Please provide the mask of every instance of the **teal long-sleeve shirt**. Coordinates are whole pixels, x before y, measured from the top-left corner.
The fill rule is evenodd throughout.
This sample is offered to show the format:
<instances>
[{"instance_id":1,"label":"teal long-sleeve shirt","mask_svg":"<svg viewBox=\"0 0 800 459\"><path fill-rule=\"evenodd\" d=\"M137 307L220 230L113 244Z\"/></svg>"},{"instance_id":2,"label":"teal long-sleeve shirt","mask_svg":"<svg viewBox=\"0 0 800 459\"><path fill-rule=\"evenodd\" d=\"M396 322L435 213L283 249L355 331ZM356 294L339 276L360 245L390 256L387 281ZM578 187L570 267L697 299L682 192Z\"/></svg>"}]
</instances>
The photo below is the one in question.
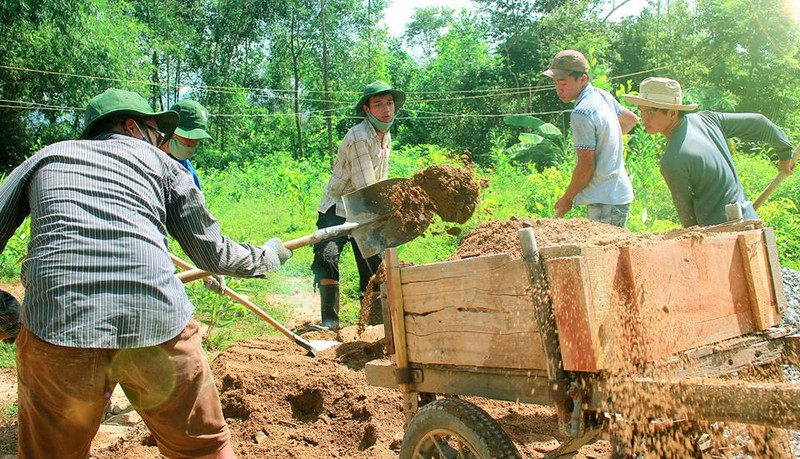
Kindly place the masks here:
<instances>
[{"instance_id":1,"label":"teal long-sleeve shirt","mask_svg":"<svg viewBox=\"0 0 800 459\"><path fill-rule=\"evenodd\" d=\"M706 226L724 223L726 219L725 206L731 203L741 203L746 220L759 218L745 195L732 158L726 139L734 136L743 140L765 142L774 148L780 160L789 159L793 148L784 132L764 116L759 114L733 114L704 111L685 115L681 122L669 136L664 154L660 162L660 170L670 190L680 221L684 227L697 225Z\"/></svg>"}]
</instances>

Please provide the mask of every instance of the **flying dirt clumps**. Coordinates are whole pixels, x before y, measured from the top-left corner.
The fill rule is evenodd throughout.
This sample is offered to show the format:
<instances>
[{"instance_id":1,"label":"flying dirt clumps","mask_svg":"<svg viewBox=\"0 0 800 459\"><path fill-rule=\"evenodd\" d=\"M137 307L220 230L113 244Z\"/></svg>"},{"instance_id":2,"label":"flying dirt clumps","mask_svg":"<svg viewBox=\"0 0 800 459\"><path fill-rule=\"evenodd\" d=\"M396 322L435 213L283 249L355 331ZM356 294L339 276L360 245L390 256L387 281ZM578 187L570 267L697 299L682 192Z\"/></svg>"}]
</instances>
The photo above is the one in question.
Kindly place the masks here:
<instances>
[{"instance_id":1,"label":"flying dirt clumps","mask_svg":"<svg viewBox=\"0 0 800 459\"><path fill-rule=\"evenodd\" d=\"M393 217L399 220L403 231L421 234L428 226L434 213L438 214L442 220L461 224L466 222L474 212L477 206L480 188L474 177L474 171L470 166L461 169L448 165L434 165L419 172L410 179L400 182L392 187L390 199L395 210Z\"/></svg>"},{"instance_id":2,"label":"flying dirt clumps","mask_svg":"<svg viewBox=\"0 0 800 459\"><path fill-rule=\"evenodd\" d=\"M474 170L469 167L460 169L447 165L438 165L427 168L416 174L412 179L412 183L422 188L432 201L437 214L445 221L463 224L471 217L477 206L479 195L479 186L474 177Z\"/></svg>"}]
</instances>

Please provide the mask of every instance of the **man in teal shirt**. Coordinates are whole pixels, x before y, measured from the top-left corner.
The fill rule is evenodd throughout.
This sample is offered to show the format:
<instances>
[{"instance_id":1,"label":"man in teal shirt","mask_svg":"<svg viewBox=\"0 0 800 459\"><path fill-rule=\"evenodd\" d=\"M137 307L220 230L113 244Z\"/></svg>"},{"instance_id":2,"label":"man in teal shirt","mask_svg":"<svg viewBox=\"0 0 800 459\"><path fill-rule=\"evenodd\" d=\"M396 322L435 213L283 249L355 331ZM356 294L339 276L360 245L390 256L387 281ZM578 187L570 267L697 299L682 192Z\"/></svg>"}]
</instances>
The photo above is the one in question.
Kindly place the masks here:
<instances>
[{"instance_id":1,"label":"man in teal shirt","mask_svg":"<svg viewBox=\"0 0 800 459\"><path fill-rule=\"evenodd\" d=\"M677 81L665 78L650 77L641 82L639 96L622 95L625 100L639 106L644 127L651 134L659 133L667 139L666 149L660 163L660 170L670 190L678 215L683 226L708 226L723 223L728 220L725 209L728 204L736 203L740 205L744 219L759 219L750 201L745 195L729 150L727 138L737 137L743 140L766 142L774 149L779 159L778 168L790 175L795 163L791 160L792 148L784 132L761 114L735 114L706 111L695 113L685 113L697 108L697 104L683 104L681 87Z\"/></svg>"}]
</instances>

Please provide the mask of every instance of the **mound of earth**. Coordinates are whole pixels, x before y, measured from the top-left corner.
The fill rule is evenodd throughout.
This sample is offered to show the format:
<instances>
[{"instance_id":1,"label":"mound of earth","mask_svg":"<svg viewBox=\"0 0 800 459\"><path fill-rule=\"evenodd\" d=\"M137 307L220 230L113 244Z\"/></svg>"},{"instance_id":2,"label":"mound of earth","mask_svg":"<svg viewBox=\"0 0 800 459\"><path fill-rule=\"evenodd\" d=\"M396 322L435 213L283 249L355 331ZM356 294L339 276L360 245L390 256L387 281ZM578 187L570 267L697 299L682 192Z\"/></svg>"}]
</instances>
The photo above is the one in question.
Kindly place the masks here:
<instances>
[{"instance_id":1,"label":"mound of earth","mask_svg":"<svg viewBox=\"0 0 800 459\"><path fill-rule=\"evenodd\" d=\"M635 235L625 229L603 223L585 219L552 219L548 218L526 219L514 219L499 221L491 221L481 224L465 235L457 250L450 258L452 260L507 252L513 258L522 258L522 251L518 233L521 228L533 227L538 246L542 247L572 244L601 246L630 244L634 240L652 236Z\"/></svg>"},{"instance_id":2,"label":"mound of earth","mask_svg":"<svg viewBox=\"0 0 800 459\"><path fill-rule=\"evenodd\" d=\"M232 433L234 448L239 458L301 459L338 458L388 459L397 457L404 430L400 391L370 386L362 370L366 362L383 356L384 343L377 331L383 327L370 327L360 338L367 341L351 341L320 353L316 358L308 357L303 350L282 336L240 341L218 356L212 363L224 412ZM514 440L525 457L538 458L565 438L558 431L553 407L468 398L488 412ZM160 457L152 435L141 425L124 438L112 445L94 450L92 457L99 459L155 459ZM577 457L607 457L611 447L606 441L585 447Z\"/></svg>"}]
</instances>

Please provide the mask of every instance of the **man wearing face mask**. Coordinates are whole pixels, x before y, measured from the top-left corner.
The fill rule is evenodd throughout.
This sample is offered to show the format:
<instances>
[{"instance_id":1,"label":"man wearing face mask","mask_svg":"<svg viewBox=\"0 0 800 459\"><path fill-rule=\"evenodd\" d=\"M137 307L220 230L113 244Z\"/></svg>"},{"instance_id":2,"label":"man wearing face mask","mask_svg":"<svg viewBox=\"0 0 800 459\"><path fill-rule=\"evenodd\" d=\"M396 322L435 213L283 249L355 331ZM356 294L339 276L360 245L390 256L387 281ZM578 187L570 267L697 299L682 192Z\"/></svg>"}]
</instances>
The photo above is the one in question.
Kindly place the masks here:
<instances>
[{"instance_id":1,"label":"man wearing face mask","mask_svg":"<svg viewBox=\"0 0 800 459\"><path fill-rule=\"evenodd\" d=\"M172 137L161 145L160 149L168 154L191 173L194 182L198 189L201 189L200 180L190 159L195 153L198 145L203 139L213 139L208 133L208 110L198 102L190 99L183 99L172 106L170 110L179 113L179 121ZM222 295L226 286L224 276L220 275L213 275L204 280L204 284L209 290Z\"/></svg>"},{"instance_id":2,"label":"man wearing face mask","mask_svg":"<svg viewBox=\"0 0 800 459\"><path fill-rule=\"evenodd\" d=\"M213 139L208 133L208 111L199 102L189 99L184 99L173 105L170 110L179 113L179 123L169 141L162 144L160 148L174 158L191 173L197 187L201 188L199 179L190 159L195 154L198 143L205 139Z\"/></svg>"},{"instance_id":3,"label":"man wearing face mask","mask_svg":"<svg viewBox=\"0 0 800 459\"><path fill-rule=\"evenodd\" d=\"M395 119L395 112L401 108L406 98L405 93L394 89L385 82L375 81L364 88L363 95L355 107L356 114L364 120L350 129L343 139L333 166L331 178L325 188L320 206L317 227L324 228L342 224L347 219L342 196L377 182L388 178L388 166L391 147L391 136L389 131ZM315 276L315 285L320 289L322 328L339 329L339 256L349 238L343 237L314 245L314 260L311 266ZM381 262L379 254L364 260L355 242L352 246L358 269L362 299L370 278L377 270Z\"/></svg>"},{"instance_id":4,"label":"man wearing face mask","mask_svg":"<svg viewBox=\"0 0 800 459\"><path fill-rule=\"evenodd\" d=\"M292 255L276 237L259 246L237 242L223 236L219 224L206 208L204 198L185 169L156 147L171 136L179 120L175 111L155 112L139 94L112 88L90 100L84 114L86 126L79 139L48 145L15 168L0 185L0 252L26 218L30 218L30 237L20 276L26 295L18 308L20 325L16 341L18 396L18 458L83 459L89 457L92 440L99 428L107 401L118 384L155 437L160 453L169 458L235 458L216 386L202 346L199 324L192 318L193 306L175 272L167 247L168 234L175 238L197 267L210 272L256 278L278 269Z\"/></svg>"}]
</instances>

